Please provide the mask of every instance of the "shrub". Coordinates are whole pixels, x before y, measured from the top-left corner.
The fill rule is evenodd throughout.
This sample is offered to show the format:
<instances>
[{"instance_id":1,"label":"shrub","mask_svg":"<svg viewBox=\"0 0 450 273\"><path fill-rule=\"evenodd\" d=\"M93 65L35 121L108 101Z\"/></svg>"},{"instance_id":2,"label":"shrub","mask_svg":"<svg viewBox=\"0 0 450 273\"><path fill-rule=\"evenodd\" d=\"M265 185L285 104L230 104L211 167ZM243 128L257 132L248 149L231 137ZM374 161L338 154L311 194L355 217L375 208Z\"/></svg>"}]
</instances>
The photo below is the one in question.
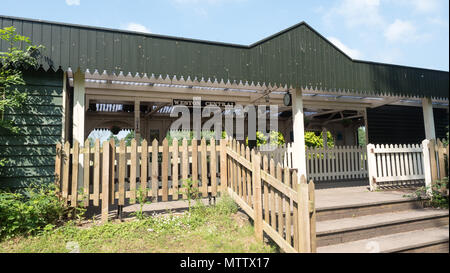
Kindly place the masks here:
<instances>
[{"instance_id":1,"label":"shrub","mask_svg":"<svg viewBox=\"0 0 450 273\"><path fill-rule=\"evenodd\" d=\"M63 203L56 194L54 185L45 185L36 187L32 186L26 189L22 192L14 192L4 191L0 192L0 239L12 237L16 235L28 235L35 234L43 230L49 225L53 225L58 223L66 212L66 208Z\"/></svg>"}]
</instances>

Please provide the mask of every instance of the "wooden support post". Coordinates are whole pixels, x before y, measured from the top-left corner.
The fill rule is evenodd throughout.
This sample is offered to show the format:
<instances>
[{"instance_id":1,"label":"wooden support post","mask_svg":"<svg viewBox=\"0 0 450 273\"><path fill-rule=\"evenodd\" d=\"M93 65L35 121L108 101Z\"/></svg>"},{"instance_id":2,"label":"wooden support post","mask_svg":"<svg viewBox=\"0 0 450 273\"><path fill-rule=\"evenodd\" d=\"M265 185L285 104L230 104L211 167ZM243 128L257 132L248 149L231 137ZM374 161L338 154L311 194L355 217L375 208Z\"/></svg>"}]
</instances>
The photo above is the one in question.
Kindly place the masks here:
<instances>
[{"instance_id":1,"label":"wooden support post","mask_svg":"<svg viewBox=\"0 0 450 273\"><path fill-rule=\"evenodd\" d=\"M135 100L134 105L134 124L135 138L138 142L138 146L139 145L140 135L140 102L139 100Z\"/></svg>"},{"instance_id":2,"label":"wooden support post","mask_svg":"<svg viewBox=\"0 0 450 273\"><path fill-rule=\"evenodd\" d=\"M305 150L304 127L304 115L302 95L302 89L295 89L292 93L293 101L292 105L293 119L293 131L294 135L293 148L293 168L296 168L298 171L298 177L300 177L304 174L306 178L306 163Z\"/></svg>"},{"instance_id":3,"label":"wooden support post","mask_svg":"<svg viewBox=\"0 0 450 273\"><path fill-rule=\"evenodd\" d=\"M111 149L110 144L108 141L104 141L106 142L103 142L103 154L102 177L102 200L101 221L104 223L108 222L109 206L109 199L110 195L109 191L110 187L110 180L113 179L110 175L111 173L110 169L111 165L111 155L110 157Z\"/></svg>"},{"instance_id":4,"label":"wooden support post","mask_svg":"<svg viewBox=\"0 0 450 273\"><path fill-rule=\"evenodd\" d=\"M376 177L377 171L376 160L374 151L375 147L376 146L372 144L368 144L367 147L367 162L368 174L370 186L370 191L372 191L376 190Z\"/></svg>"},{"instance_id":5,"label":"wooden support post","mask_svg":"<svg viewBox=\"0 0 450 273\"><path fill-rule=\"evenodd\" d=\"M324 126L322 129L323 146L325 148L329 147L327 145L327 132L328 132L326 128Z\"/></svg>"},{"instance_id":6,"label":"wooden support post","mask_svg":"<svg viewBox=\"0 0 450 273\"><path fill-rule=\"evenodd\" d=\"M369 135L368 126L367 109L368 108L365 108L363 113L364 117L365 127L365 144L368 145L369 143L369 138L368 133Z\"/></svg>"},{"instance_id":7,"label":"wooden support post","mask_svg":"<svg viewBox=\"0 0 450 273\"><path fill-rule=\"evenodd\" d=\"M255 228L255 234L258 241L263 242L263 229L262 206L262 202L261 179L261 157L260 153L256 154L254 148L252 151L253 169L252 172L253 176L253 180L254 210L255 220L254 218Z\"/></svg>"},{"instance_id":8,"label":"wooden support post","mask_svg":"<svg viewBox=\"0 0 450 273\"><path fill-rule=\"evenodd\" d=\"M73 138L73 142L77 141L78 143L83 144L85 140L85 111L86 107L85 102L85 73L79 70L74 73L73 84L74 87L73 92L73 126L72 130ZM79 159L78 170L78 185L83 185L83 178L84 174L83 170L84 160L82 154Z\"/></svg>"},{"instance_id":9,"label":"wooden support post","mask_svg":"<svg viewBox=\"0 0 450 273\"><path fill-rule=\"evenodd\" d=\"M427 190L427 195L431 195L432 191L431 192L432 181L431 168L430 157L430 153L429 146L430 142L428 139L424 139L422 143L423 161L423 168L425 180L425 186Z\"/></svg>"},{"instance_id":10,"label":"wooden support post","mask_svg":"<svg viewBox=\"0 0 450 273\"><path fill-rule=\"evenodd\" d=\"M309 200L309 191L308 186L305 175L301 175L299 183L297 187L298 201L298 228L299 236L298 234L299 242L299 253L311 253L311 236L310 231Z\"/></svg>"},{"instance_id":11,"label":"wooden support post","mask_svg":"<svg viewBox=\"0 0 450 273\"><path fill-rule=\"evenodd\" d=\"M423 98L422 101L423 115L424 119L425 135L426 139L432 140L431 139L436 139L435 132L434 120L432 102L431 98Z\"/></svg>"}]
</instances>

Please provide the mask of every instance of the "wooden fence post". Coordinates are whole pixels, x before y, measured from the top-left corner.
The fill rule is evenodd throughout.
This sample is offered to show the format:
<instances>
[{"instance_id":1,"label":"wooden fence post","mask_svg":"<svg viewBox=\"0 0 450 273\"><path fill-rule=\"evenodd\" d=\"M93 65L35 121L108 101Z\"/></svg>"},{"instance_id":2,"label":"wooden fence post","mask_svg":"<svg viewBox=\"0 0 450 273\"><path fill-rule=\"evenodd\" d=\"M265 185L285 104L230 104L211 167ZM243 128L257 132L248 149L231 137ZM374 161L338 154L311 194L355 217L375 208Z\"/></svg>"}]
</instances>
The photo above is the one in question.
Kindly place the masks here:
<instances>
[{"instance_id":1,"label":"wooden fence post","mask_svg":"<svg viewBox=\"0 0 450 273\"><path fill-rule=\"evenodd\" d=\"M84 172L83 177L84 181L83 188L83 203L85 207L89 207L89 195L90 191L89 187L90 177L90 140L88 139L87 138L84 144L84 154L83 158L84 162L83 164Z\"/></svg>"},{"instance_id":2,"label":"wooden fence post","mask_svg":"<svg viewBox=\"0 0 450 273\"><path fill-rule=\"evenodd\" d=\"M262 206L261 175L261 168L260 164L261 160L261 154L256 154L254 149L252 149L252 154L253 166L252 164L253 170L252 169L253 179L253 183L254 205L254 212L255 234L258 241L263 242L263 227L262 210Z\"/></svg>"},{"instance_id":3,"label":"wooden fence post","mask_svg":"<svg viewBox=\"0 0 450 273\"><path fill-rule=\"evenodd\" d=\"M435 139L431 139L429 145L430 160L431 176L431 190L435 184L435 181L438 180L438 167L436 157L436 143Z\"/></svg>"},{"instance_id":4,"label":"wooden fence post","mask_svg":"<svg viewBox=\"0 0 450 273\"><path fill-rule=\"evenodd\" d=\"M221 187L220 187L222 192L226 192L227 188L227 163L226 159L227 155L226 150L227 140L225 139L221 139L220 142L220 177Z\"/></svg>"},{"instance_id":5,"label":"wooden fence post","mask_svg":"<svg viewBox=\"0 0 450 273\"><path fill-rule=\"evenodd\" d=\"M443 143L438 138L437 143L437 151L436 151L438 155L439 173L439 179L441 180L446 176L445 167L445 159L444 155L445 153L445 149Z\"/></svg>"},{"instance_id":6,"label":"wooden fence post","mask_svg":"<svg viewBox=\"0 0 450 273\"><path fill-rule=\"evenodd\" d=\"M425 139L422 143L423 162L423 166L425 181L425 186L427 190L427 195L431 195L432 191L431 189L432 183L431 167L430 156L429 146L430 142L429 140Z\"/></svg>"},{"instance_id":7,"label":"wooden fence post","mask_svg":"<svg viewBox=\"0 0 450 273\"><path fill-rule=\"evenodd\" d=\"M312 179L309 183L308 185L309 193L309 202L310 222L310 235L311 251L312 253L316 253L317 249L316 238L316 218L315 197L315 185Z\"/></svg>"},{"instance_id":8,"label":"wooden fence post","mask_svg":"<svg viewBox=\"0 0 450 273\"><path fill-rule=\"evenodd\" d=\"M310 224L309 209L309 191L305 176L302 174L297 188L298 200L298 211L299 209L298 218L298 227L299 237L298 235L299 241L299 253L307 253L311 252Z\"/></svg>"},{"instance_id":9,"label":"wooden fence post","mask_svg":"<svg viewBox=\"0 0 450 273\"><path fill-rule=\"evenodd\" d=\"M71 195L71 207L76 207L77 205L78 191L78 175L79 167L78 169L79 161L79 145L78 141L75 140L73 145L72 164L72 174Z\"/></svg>"},{"instance_id":10,"label":"wooden fence post","mask_svg":"<svg viewBox=\"0 0 450 273\"><path fill-rule=\"evenodd\" d=\"M109 205L110 189L110 180L114 178L110 176L111 172L110 168L114 167L113 166L111 162L111 147L109 142L104 140L103 144L103 148L102 150L103 154L102 179L102 204L101 221L104 223L108 222Z\"/></svg>"},{"instance_id":11,"label":"wooden fence post","mask_svg":"<svg viewBox=\"0 0 450 273\"><path fill-rule=\"evenodd\" d=\"M375 147L376 146L372 144L368 144L367 147L367 163L368 175L370 186L370 191L372 191L376 190L376 181L377 171L376 160L374 151Z\"/></svg>"}]
</instances>

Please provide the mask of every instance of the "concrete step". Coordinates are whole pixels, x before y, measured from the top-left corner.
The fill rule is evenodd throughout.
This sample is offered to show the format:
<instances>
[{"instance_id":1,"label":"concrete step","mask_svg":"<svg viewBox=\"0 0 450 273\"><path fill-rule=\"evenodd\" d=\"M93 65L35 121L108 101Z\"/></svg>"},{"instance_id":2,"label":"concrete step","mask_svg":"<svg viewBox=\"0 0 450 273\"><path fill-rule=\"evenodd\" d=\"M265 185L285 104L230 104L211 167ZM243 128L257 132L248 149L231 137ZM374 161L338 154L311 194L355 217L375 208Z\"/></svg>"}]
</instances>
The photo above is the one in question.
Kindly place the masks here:
<instances>
[{"instance_id":1,"label":"concrete step","mask_svg":"<svg viewBox=\"0 0 450 273\"><path fill-rule=\"evenodd\" d=\"M316 222L317 247L339 244L366 239L374 237L428 228L440 227L449 224L449 214L448 210L424 209L417 209L413 210L409 210L369 215Z\"/></svg>"},{"instance_id":2,"label":"concrete step","mask_svg":"<svg viewBox=\"0 0 450 273\"><path fill-rule=\"evenodd\" d=\"M423 208L422 201L418 201L417 199L407 198L403 198L400 200L394 200L375 202L369 202L349 205L337 206L322 207L316 209L317 221L323 221L354 217L384 213L402 211L414 209L418 209Z\"/></svg>"},{"instance_id":3,"label":"concrete step","mask_svg":"<svg viewBox=\"0 0 450 273\"><path fill-rule=\"evenodd\" d=\"M441 253L449 253L449 225L446 226L424 229L405 232L375 237L367 239L321 247L316 248L318 253L371 253L381 252L390 253L394 252Z\"/></svg>"}]
</instances>

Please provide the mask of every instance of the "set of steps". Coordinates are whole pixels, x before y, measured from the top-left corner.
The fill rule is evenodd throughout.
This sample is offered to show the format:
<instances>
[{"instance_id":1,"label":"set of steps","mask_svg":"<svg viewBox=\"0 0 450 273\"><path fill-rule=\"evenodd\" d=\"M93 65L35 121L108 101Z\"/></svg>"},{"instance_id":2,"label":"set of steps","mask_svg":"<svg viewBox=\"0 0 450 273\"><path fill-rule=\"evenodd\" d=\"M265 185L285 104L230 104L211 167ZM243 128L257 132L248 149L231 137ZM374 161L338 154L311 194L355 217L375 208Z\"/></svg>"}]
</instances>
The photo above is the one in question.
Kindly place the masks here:
<instances>
[{"instance_id":1,"label":"set of steps","mask_svg":"<svg viewBox=\"0 0 450 273\"><path fill-rule=\"evenodd\" d=\"M317 221L316 225L317 253L354 253L387 252L439 252L449 253L449 210L423 208L421 202L411 199L406 199L399 201L388 201L347 206L321 208L317 208Z\"/></svg>"}]
</instances>

